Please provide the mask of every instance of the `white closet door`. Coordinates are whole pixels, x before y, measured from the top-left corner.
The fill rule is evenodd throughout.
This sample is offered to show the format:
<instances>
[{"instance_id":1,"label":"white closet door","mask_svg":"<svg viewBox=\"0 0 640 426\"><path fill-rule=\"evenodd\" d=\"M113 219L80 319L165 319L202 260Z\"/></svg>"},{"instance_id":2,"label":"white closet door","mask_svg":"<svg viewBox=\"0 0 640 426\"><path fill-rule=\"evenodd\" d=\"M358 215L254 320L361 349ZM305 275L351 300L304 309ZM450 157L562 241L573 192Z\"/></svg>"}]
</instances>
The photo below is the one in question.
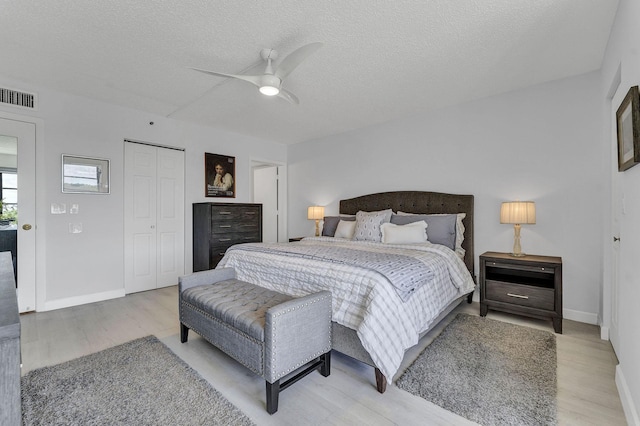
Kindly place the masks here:
<instances>
[{"instance_id":1,"label":"white closet door","mask_svg":"<svg viewBox=\"0 0 640 426\"><path fill-rule=\"evenodd\" d=\"M185 208L184 199L184 152L170 149L157 148L157 220L156 224L157 246L157 287L176 285L178 281L178 277L184 273L184 212Z\"/></svg>"},{"instance_id":2,"label":"white closet door","mask_svg":"<svg viewBox=\"0 0 640 426\"><path fill-rule=\"evenodd\" d=\"M125 260L124 264L125 274L125 292L129 293L155 289L157 277L156 270L157 249L156 236L156 213L157 195L156 184L157 177L156 168L156 147L132 143L125 143Z\"/></svg>"},{"instance_id":3,"label":"white closet door","mask_svg":"<svg viewBox=\"0 0 640 426\"><path fill-rule=\"evenodd\" d=\"M182 151L136 143L125 142L125 292L129 293L143 291L177 284L179 276L184 274L184 152Z\"/></svg>"}]
</instances>

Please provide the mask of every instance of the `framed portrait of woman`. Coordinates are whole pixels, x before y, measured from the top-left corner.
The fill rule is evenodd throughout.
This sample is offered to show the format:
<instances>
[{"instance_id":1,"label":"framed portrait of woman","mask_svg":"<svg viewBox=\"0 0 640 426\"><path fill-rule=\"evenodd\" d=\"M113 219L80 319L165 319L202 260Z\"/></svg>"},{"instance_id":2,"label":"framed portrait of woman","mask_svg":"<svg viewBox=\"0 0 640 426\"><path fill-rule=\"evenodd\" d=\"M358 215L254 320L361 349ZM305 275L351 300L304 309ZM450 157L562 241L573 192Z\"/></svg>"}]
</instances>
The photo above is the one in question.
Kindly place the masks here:
<instances>
[{"instance_id":1,"label":"framed portrait of woman","mask_svg":"<svg viewBox=\"0 0 640 426\"><path fill-rule=\"evenodd\" d=\"M235 198L235 157L208 153L205 153L205 197L218 197Z\"/></svg>"}]
</instances>

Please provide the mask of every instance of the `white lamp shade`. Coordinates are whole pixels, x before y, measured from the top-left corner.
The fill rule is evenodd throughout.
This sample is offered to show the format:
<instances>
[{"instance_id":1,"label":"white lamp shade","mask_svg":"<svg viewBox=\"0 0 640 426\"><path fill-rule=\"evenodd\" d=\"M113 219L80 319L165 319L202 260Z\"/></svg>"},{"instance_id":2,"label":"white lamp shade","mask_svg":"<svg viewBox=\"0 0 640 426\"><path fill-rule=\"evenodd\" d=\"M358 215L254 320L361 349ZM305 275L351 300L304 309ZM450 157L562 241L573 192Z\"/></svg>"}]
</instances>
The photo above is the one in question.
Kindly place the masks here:
<instances>
[{"instance_id":1,"label":"white lamp shade","mask_svg":"<svg viewBox=\"0 0 640 426\"><path fill-rule=\"evenodd\" d=\"M500 217L500 223L507 224L536 224L536 218L535 203L531 201L516 201L514 202L503 202L501 206Z\"/></svg>"},{"instance_id":2,"label":"white lamp shade","mask_svg":"<svg viewBox=\"0 0 640 426\"><path fill-rule=\"evenodd\" d=\"M322 220L324 217L324 207L320 206L312 206L308 207L308 219L311 220Z\"/></svg>"}]
</instances>

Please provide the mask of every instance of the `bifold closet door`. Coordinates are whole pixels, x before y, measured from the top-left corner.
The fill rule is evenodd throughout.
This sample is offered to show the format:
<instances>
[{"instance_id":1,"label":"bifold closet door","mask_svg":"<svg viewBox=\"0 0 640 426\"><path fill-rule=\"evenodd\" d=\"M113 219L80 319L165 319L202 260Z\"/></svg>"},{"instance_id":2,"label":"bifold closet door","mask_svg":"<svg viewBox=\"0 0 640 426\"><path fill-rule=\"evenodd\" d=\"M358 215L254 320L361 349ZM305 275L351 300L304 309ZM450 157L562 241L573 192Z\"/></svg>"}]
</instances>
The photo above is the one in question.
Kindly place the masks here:
<instances>
[{"instance_id":1,"label":"bifold closet door","mask_svg":"<svg viewBox=\"0 0 640 426\"><path fill-rule=\"evenodd\" d=\"M184 151L177 150L129 142L125 142L125 263L125 292L130 293L148 290L177 284L178 277L184 273Z\"/></svg>"}]
</instances>

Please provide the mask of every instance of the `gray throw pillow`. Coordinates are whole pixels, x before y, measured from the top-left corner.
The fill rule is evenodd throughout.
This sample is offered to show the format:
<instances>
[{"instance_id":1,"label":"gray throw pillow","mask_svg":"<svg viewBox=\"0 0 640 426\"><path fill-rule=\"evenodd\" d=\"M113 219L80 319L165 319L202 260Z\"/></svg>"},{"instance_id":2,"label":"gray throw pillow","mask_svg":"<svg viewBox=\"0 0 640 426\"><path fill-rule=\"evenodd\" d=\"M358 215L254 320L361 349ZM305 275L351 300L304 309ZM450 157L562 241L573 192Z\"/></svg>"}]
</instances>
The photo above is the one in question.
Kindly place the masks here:
<instances>
[{"instance_id":1,"label":"gray throw pillow","mask_svg":"<svg viewBox=\"0 0 640 426\"><path fill-rule=\"evenodd\" d=\"M392 215L392 209L387 210L370 212L359 211L356 215L356 225L353 240L360 241L370 241L381 242L382 236L380 226L381 224L389 222Z\"/></svg>"},{"instance_id":2,"label":"gray throw pillow","mask_svg":"<svg viewBox=\"0 0 640 426\"><path fill-rule=\"evenodd\" d=\"M428 224L426 230L428 241L435 244L440 244L448 247L455 251L456 235L456 226L457 214L433 215L420 215L416 214L408 215L397 215L393 214L391 218L391 223L399 225L403 225L423 220Z\"/></svg>"},{"instance_id":3,"label":"gray throw pillow","mask_svg":"<svg viewBox=\"0 0 640 426\"><path fill-rule=\"evenodd\" d=\"M340 220L350 221L354 221L356 220L355 216L348 216L325 216L323 226L322 232L322 236L334 237L336 230Z\"/></svg>"}]
</instances>

